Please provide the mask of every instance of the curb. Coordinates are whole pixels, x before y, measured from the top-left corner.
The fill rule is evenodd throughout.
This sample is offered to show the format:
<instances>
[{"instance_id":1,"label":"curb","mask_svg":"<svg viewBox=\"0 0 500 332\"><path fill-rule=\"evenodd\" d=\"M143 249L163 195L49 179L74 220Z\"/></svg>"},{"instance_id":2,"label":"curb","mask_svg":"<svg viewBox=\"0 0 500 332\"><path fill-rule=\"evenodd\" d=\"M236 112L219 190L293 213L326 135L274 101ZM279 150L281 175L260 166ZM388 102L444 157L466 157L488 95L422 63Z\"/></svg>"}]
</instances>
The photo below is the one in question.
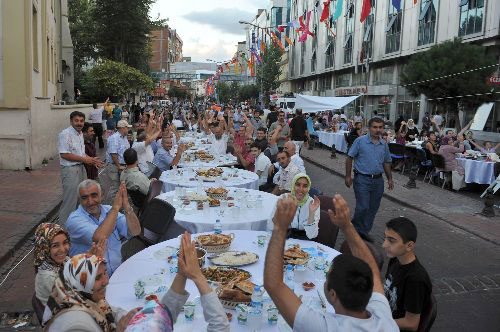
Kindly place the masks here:
<instances>
[{"instance_id":1,"label":"curb","mask_svg":"<svg viewBox=\"0 0 500 332\"><path fill-rule=\"evenodd\" d=\"M421 208L408 203L389 194L384 191L383 196L389 200L405 207L410 208L433 217L455 227L474 235L479 238L486 241L494 244L500 246L500 241L495 240L493 239L487 238L480 234L475 231L468 229L464 227L446 219L438 215L425 210ZM301 155L301 158L312 164L333 174L343 178L345 177L345 174L341 173L318 162L311 159L311 158Z\"/></svg>"},{"instance_id":2,"label":"curb","mask_svg":"<svg viewBox=\"0 0 500 332\"><path fill-rule=\"evenodd\" d=\"M56 216L62 201L60 201L55 207L48 212L46 216L39 221L31 228L29 230L19 241L2 256L0 258L0 266L4 265L12 256L14 252L21 248L22 246L34 233L39 224L50 221Z\"/></svg>"}]
</instances>

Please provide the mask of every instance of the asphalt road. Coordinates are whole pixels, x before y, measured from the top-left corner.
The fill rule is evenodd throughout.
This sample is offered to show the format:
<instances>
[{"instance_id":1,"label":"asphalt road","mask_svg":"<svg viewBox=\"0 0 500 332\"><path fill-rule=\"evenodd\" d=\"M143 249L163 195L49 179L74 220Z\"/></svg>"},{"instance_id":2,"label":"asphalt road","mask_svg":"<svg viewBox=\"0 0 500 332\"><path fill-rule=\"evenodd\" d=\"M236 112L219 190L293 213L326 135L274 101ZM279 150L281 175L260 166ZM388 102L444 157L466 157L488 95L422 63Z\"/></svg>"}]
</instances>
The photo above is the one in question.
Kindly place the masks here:
<instances>
[{"instance_id":1,"label":"asphalt road","mask_svg":"<svg viewBox=\"0 0 500 332\"><path fill-rule=\"evenodd\" d=\"M415 210L403 207L387 199L383 199L371 233L377 245L382 245L385 223L392 218L404 216L415 222L419 231L416 246L417 256L428 272L433 282L433 287L438 304L438 315L431 331L447 331L451 332L464 331L500 331L500 247L470 234L447 223ZM355 205L355 199L353 190L346 187L343 178L332 174L319 167L306 163L306 170L312 181L314 187L320 190L326 195L332 196L337 193L342 194L349 204L353 213ZM337 250L344 239L340 233L336 244Z\"/></svg>"},{"instance_id":2,"label":"asphalt road","mask_svg":"<svg viewBox=\"0 0 500 332\"><path fill-rule=\"evenodd\" d=\"M500 331L500 247L489 242L478 238L445 222L411 209L406 208L384 198L371 233L378 245L382 244L384 225L389 219L400 216L406 216L415 222L419 231L416 253L421 263L426 267L433 281L433 286L438 303L438 315L432 331L479 331L483 332ZM0 288L0 313L30 311L34 284L34 276L32 264L33 258L31 253L17 268ZM314 186L327 195L341 194L345 197L353 212L355 203L353 190L345 187L343 179L313 165L306 163L307 172L311 177ZM6 271L28 253L32 246L29 239L9 263L0 268L0 275L2 280ZM7 317L3 314L0 318L0 331L13 331L1 327ZM32 330L37 328L30 324L19 330ZM343 240L343 235L339 234L337 250Z\"/></svg>"}]
</instances>

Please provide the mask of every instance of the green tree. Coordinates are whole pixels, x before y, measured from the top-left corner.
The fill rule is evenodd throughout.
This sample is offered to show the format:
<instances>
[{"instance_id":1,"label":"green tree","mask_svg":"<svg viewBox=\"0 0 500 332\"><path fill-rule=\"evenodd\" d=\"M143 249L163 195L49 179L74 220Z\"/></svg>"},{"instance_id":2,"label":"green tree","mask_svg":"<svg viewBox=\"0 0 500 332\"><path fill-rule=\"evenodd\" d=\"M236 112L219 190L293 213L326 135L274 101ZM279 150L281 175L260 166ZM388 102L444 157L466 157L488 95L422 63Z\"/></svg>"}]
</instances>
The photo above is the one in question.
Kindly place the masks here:
<instances>
[{"instance_id":1,"label":"green tree","mask_svg":"<svg viewBox=\"0 0 500 332\"><path fill-rule=\"evenodd\" d=\"M149 73L148 63L151 53L147 35L150 33L152 27L163 24L162 20L156 21L152 21L149 16L150 7L156 0L92 0L96 2L93 11L93 19L95 26L96 43L99 56L102 58L118 61L138 69L145 73Z\"/></svg>"},{"instance_id":2,"label":"green tree","mask_svg":"<svg viewBox=\"0 0 500 332\"><path fill-rule=\"evenodd\" d=\"M413 55L404 69L402 75L402 83L407 84L407 89L414 95L423 94L430 99L460 96L467 96L462 99L462 103L471 107L475 107L484 102L496 98L492 95L474 96L490 92L492 88L486 82L487 78L495 71L495 67L491 67L445 78L433 80L432 79L496 64L497 62L494 56L487 53L485 47L462 42L460 38L433 46L430 50ZM443 100L448 111L457 113L459 98L448 98Z\"/></svg>"},{"instance_id":3,"label":"green tree","mask_svg":"<svg viewBox=\"0 0 500 332\"><path fill-rule=\"evenodd\" d=\"M172 85L169 89L168 94L169 97L176 97L180 99L183 99L187 97L188 96L188 92L184 89L182 89L176 86Z\"/></svg>"},{"instance_id":4,"label":"green tree","mask_svg":"<svg viewBox=\"0 0 500 332\"><path fill-rule=\"evenodd\" d=\"M273 43L271 43L265 47L265 53L261 56L262 60L260 65L257 65L257 85L262 88L262 90L264 97L264 104L267 105L269 104L269 98L270 94L278 88L280 84L279 79L280 74L281 76L281 67L280 63L281 61L282 51L278 46Z\"/></svg>"},{"instance_id":5,"label":"green tree","mask_svg":"<svg viewBox=\"0 0 500 332\"><path fill-rule=\"evenodd\" d=\"M91 69L85 73L82 82L84 95L91 100L103 100L109 97L120 100L128 94L140 90L149 92L154 88L154 84L150 77L142 73L138 70L122 63L108 60L99 63Z\"/></svg>"},{"instance_id":6,"label":"green tree","mask_svg":"<svg viewBox=\"0 0 500 332\"><path fill-rule=\"evenodd\" d=\"M243 85L245 86L240 86L238 97L240 102L248 100L255 100L258 98L259 94L259 89L257 85Z\"/></svg>"},{"instance_id":7,"label":"green tree","mask_svg":"<svg viewBox=\"0 0 500 332\"><path fill-rule=\"evenodd\" d=\"M225 82L223 82L219 81L216 86L216 89L219 102L224 104L229 103L231 99L235 97L237 95L232 94L232 90L230 85Z\"/></svg>"}]
</instances>

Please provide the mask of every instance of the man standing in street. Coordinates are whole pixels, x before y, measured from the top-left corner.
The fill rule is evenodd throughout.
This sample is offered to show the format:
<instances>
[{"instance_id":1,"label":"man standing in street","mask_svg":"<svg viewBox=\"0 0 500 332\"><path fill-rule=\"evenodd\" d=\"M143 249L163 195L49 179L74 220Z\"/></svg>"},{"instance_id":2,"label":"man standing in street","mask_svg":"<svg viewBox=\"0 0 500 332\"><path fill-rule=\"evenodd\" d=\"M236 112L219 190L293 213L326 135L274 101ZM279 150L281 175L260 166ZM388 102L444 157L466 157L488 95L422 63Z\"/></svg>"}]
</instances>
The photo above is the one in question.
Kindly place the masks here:
<instances>
[{"instance_id":1,"label":"man standing in street","mask_svg":"<svg viewBox=\"0 0 500 332\"><path fill-rule=\"evenodd\" d=\"M107 139L106 163L110 164L109 177L110 183L105 202L110 202L113 198L118 190L120 182L120 174L126 167L123 154L130 146L127 136L130 126L126 120L120 120L117 124L117 131Z\"/></svg>"},{"instance_id":2,"label":"man standing in street","mask_svg":"<svg viewBox=\"0 0 500 332\"><path fill-rule=\"evenodd\" d=\"M104 108L98 108L97 104L95 102L93 105L93 109L90 114L89 117L89 121L94 129L95 136L94 137L93 143L95 144L95 138L98 138L99 148L100 149L104 148L103 133L102 119L102 115L104 111ZM109 98L105 101L105 105L109 102Z\"/></svg>"},{"instance_id":3,"label":"man standing in street","mask_svg":"<svg viewBox=\"0 0 500 332\"><path fill-rule=\"evenodd\" d=\"M282 148L287 141L290 133L290 128L288 124L285 120L285 112L283 111L279 111L277 121L273 122L270 127L269 132L273 132L276 129L278 125L282 127L281 131L277 144L278 148Z\"/></svg>"},{"instance_id":4,"label":"man standing in street","mask_svg":"<svg viewBox=\"0 0 500 332\"><path fill-rule=\"evenodd\" d=\"M298 148L298 152L300 155L300 151L305 141L309 139L309 134L307 128L307 122L303 117L301 109L296 109L296 115L291 121L289 126L291 130L291 139Z\"/></svg>"},{"instance_id":5,"label":"man standing in street","mask_svg":"<svg viewBox=\"0 0 500 332\"><path fill-rule=\"evenodd\" d=\"M385 172L388 182L389 191L393 189L393 183L391 169L391 157L387 143L381 137L384 127L384 121L380 118L374 117L369 122L369 133L356 139L349 151L346 161L346 170L345 183L348 188L353 184L356 201L356 207L352 222L361 236L368 240L371 240L368 234L372 227L374 219L379 207L384 190L384 185L383 174ZM354 181L351 175L353 160L354 158Z\"/></svg>"},{"instance_id":6,"label":"man standing in street","mask_svg":"<svg viewBox=\"0 0 500 332\"><path fill-rule=\"evenodd\" d=\"M74 211L78 203L78 197L77 188L80 182L87 178L85 169L83 165L90 165L98 167L102 167L102 162L97 158L90 157L85 154L85 148L82 130L84 126L85 118L85 114L79 111L75 111L70 114L70 120L71 126L63 130L58 137L58 151L60 155L61 176L63 191L63 198L59 213L59 218L61 223L65 222L72 211Z\"/></svg>"},{"instance_id":7,"label":"man standing in street","mask_svg":"<svg viewBox=\"0 0 500 332\"><path fill-rule=\"evenodd\" d=\"M94 129L89 123L85 122L82 132L84 137L85 150L85 154L91 157L96 157L96 153ZM87 178L89 179L96 180L98 175L98 168L94 165L84 165L86 170Z\"/></svg>"}]
</instances>

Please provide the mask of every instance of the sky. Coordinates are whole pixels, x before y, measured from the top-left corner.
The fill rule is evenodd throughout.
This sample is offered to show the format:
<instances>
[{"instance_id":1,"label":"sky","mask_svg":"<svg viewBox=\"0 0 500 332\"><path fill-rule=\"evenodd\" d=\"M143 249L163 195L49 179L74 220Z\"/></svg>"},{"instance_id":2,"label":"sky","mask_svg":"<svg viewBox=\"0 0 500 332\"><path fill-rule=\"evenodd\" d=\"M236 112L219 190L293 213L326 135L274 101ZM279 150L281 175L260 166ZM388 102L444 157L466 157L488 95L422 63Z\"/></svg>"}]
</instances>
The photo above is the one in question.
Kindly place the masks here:
<instances>
[{"instance_id":1,"label":"sky","mask_svg":"<svg viewBox=\"0 0 500 332\"><path fill-rule=\"evenodd\" d=\"M169 27L176 30L183 42L183 56L192 58L192 61L206 62L206 59L221 61L230 60L236 51L237 43L246 40L244 25L239 25L238 20L251 21L257 14L257 8L267 8L269 0L158 0L152 6L150 15L154 19L158 18L167 19Z\"/></svg>"}]
</instances>

